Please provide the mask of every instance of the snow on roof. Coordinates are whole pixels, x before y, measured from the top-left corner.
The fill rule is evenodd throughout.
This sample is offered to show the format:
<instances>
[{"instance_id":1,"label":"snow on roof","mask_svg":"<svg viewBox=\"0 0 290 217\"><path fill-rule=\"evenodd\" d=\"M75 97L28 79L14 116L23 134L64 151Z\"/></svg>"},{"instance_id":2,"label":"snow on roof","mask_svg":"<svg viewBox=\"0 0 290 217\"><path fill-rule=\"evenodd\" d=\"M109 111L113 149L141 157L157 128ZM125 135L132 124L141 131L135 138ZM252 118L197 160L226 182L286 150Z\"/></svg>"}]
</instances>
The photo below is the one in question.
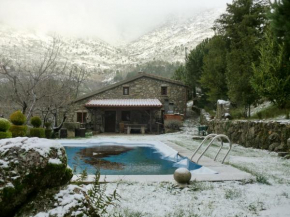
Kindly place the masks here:
<instances>
[{"instance_id":1,"label":"snow on roof","mask_svg":"<svg viewBox=\"0 0 290 217\"><path fill-rule=\"evenodd\" d=\"M162 103L157 99L101 99L99 100L91 100L84 105L87 107L162 107Z\"/></svg>"}]
</instances>

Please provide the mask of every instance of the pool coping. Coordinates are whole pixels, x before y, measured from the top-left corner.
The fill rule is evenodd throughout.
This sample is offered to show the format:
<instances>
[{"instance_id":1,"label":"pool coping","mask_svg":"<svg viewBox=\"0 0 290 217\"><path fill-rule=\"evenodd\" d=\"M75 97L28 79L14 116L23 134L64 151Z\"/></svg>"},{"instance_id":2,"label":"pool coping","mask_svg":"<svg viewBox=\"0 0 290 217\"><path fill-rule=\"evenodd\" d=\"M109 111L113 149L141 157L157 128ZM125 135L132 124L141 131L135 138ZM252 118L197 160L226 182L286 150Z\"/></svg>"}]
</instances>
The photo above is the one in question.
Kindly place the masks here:
<instances>
[{"instance_id":1,"label":"pool coping","mask_svg":"<svg viewBox=\"0 0 290 217\"><path fill-rule=\"evenodd\" d=\"M190 181L212 181L216 182L221 181L240 181L254 179L256 178L250 174L228 165L217 162L205 156L203 156L200 161L199 164L219 173L217 174L193 174ZM100 175L100 183L109 182L175 182L173 175ZM167 141L159 141L161 142L177 151L180 156L186 157L190 159L194 151L191 151L174 143ZM95 175L88 175L87 179L82 181L82 183L93 183ZM70 182L76 182L78 177L75 174ZM196 159L199 157L197 154Z\"/></svg>"}]
</instances>

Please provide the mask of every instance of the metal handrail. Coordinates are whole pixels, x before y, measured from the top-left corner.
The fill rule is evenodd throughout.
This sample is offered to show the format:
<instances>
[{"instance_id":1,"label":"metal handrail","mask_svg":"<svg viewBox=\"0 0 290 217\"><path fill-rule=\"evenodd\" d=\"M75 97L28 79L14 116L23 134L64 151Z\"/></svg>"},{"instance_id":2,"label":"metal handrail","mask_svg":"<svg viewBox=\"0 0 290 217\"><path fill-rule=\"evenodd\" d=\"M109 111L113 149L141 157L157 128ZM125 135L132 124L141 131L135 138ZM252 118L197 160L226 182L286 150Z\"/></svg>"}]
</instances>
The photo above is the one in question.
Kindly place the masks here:
<instances>
[{"instance_id":1,"label":"metal handrail","mask_svg":"<svg viewBox=\"0 0 290 217\"><path fill-rule=\"evenodd\" d=\"M191 159L192 160L195 155L201 147L205 141L211 138L212 137L214 137L219 134L210 134L206 136L199 146L195 151L192 156Z\"/></svg>"},{"instance_id":2,"label":"metal handrail","mask_svg":"<svg viewBox=\"0 0 290 217\"><path fill-rule=\"evenodd\" d=\"M197 164L201 158L212 144L216 139L220 139L221 143L221 146L214 159L215 162L216 160L218 155L223 147L223 142L222 138L225 138L229 143L229 149L226 154L222 161L222 165L223 164L230 151L232 147L232 144L230 140L227 135L221 134L209 134L209 135L205 137L205 138L196 150L192 156L191 159L191 161L193 157L194 157L197 152L201 147L204 142L210 138L212 138L211 140L204 151L201 154L196 162Z\"/></svg>"}]
</instances>

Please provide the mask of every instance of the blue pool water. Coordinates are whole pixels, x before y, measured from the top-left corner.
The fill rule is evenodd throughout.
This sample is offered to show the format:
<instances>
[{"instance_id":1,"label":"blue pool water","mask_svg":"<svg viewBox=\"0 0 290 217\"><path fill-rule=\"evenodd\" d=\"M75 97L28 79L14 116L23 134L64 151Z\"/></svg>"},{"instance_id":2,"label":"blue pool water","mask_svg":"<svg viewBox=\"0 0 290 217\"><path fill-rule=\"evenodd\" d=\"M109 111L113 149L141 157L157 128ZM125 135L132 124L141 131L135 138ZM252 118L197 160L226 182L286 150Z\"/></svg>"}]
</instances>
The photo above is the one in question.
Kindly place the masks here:
<instances>
[{"instance_id":1,"label":"blue pool water","mask_svg":"<svg viewBox=\"0 0 290 217\"><path fill-rule=\"evenodd\" d=\"M172 174L179 167L184 167L190 170L199 169L201 166L190 161L185 158L179 156L173 157L166 157L161 153L157 151L154 147L142 146L103 145L92 145L83 147L74 145L75 146L67 146L64 144L68 158L68 163L71 168L75 168L75 173L81 173L85 168L89 174L95 174L97 168L99 169L102 175L149 175ZM185 163L179 163L181 162L187 162Z\"/></svg>"}]
</instances>

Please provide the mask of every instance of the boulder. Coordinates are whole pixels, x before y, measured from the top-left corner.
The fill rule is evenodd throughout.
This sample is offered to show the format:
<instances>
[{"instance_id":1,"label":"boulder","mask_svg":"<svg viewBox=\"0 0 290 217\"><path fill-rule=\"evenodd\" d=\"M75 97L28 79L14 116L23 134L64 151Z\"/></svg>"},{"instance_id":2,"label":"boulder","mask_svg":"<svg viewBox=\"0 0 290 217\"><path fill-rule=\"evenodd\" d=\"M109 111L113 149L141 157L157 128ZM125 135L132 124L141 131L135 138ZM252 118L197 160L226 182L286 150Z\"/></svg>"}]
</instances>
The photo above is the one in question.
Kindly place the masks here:
<instances>
[{"instance_id":1,"label":"boulder","mask_svg":"<svg viewBox=\"0 0 290 217\"><path fill-rule=\"evenodd\" d=\"M280 143L279 143L275 142L277 143L272 143L269 147L269 151L275 151L280 145Z\"/></svg>"},{"instance_id":2,"label":"boulder","mask_svg":"<svg viewBox=\"0 0 290 217\"><path fill-rule=\"evenodd\" d=\"M282 143L277 147L276 147L274 151L277 152L282 152L287 150L287 145L283 143Z\"/></svg>"},{"instance_id":3,"label":"boulder","mask_svg":"<svg viewBox=\"0 0 290 217\"><path fill-rule=\"evenodd\" d=\"M33 196L44 189L62 185L68 182L72 176L72 170L67 167L67 159L65 150L61 144L55 141L45 139L21 137L16 138L0 140L0 204L1 216L13 216L17 209Z\"/></svg>"},{"instance_id":4,"label":"boulder","mask_svg":"<svg viewBox=\"0 0 290 217\"><path fill-rule=\"evenodd\" d=\"M56 187L47 189L38 193L36 197L23 206L16 213L15 217L40 216L54 217L61 216L79 217L81 216L85 217L85 214L89 207L89 205L86 199L87 195L86 189L75 185L68 185L66 186Z\"/></svg>"}]
</instances>

